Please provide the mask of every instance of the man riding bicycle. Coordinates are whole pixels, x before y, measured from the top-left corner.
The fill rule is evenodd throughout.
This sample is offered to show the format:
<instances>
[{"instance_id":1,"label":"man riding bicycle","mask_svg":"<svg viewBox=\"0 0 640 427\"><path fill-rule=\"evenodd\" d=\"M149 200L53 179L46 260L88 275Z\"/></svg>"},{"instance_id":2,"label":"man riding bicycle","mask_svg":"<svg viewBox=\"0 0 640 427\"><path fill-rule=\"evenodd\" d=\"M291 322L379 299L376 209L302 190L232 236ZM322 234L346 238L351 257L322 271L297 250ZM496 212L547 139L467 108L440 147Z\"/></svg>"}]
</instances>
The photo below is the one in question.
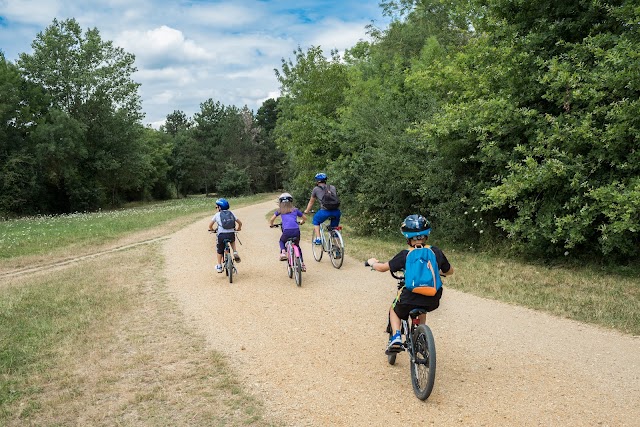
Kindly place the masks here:
<instances>
[{"instance_id":1,"label":"man riding bicycle","mask_svg":"<svg viewBox=\"0 0 640 427\"><path fill-rule=\"evenodd\" d=\"M337 227L340 222L341 212L339 208L340 203L337 196L337 191L334 185L327 185L327 175L321 172L315 175L316 185L313 190L309 201L304 213L308 214L317 199L320 203L320 208L313 217L312 222L314 226L314 234L315 238L314 242L317 246L322 244L320 236L320 225L331 217L330 226Z\"/></svg>"}]
</instances>

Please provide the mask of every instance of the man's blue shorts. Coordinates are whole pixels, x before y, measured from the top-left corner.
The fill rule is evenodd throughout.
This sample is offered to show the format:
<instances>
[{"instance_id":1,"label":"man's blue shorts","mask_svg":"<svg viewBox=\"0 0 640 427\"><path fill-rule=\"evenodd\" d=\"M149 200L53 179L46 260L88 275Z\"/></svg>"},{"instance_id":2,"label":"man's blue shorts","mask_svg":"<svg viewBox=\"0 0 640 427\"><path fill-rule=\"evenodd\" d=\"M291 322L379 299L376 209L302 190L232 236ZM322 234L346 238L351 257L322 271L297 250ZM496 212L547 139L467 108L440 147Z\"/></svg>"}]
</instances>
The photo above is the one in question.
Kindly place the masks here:
<instances>
[{"instance_id":1,"label":"man's blue shorts","mask_svg":"<svg viewBox=\"0 0 640 427\"><path fill-rule=\"evenodd\" d=\"M333 217L330 223L330 227L335 227L339 225L340 222L341 212L339 209L331 210L320 209L322 210L317 211L313 217L312 221L313 225L319 225L325 221L330 217Z\"/></svg>"}]
</instances>

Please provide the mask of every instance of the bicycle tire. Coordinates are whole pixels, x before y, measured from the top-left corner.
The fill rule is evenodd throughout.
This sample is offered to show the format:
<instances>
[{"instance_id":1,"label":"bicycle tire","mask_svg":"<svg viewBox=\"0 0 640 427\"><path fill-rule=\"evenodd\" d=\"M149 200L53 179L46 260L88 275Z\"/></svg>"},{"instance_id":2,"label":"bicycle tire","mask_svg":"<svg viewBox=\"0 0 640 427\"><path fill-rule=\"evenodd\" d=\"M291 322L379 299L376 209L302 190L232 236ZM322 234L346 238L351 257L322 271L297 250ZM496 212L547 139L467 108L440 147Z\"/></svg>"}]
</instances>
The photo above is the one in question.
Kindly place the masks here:
<instances>
[{"instance_id":1,"label":"bicycle tire","mask_svg":"<svg viewBox=\"0 0 640 427\"><path fill-rule=\"evenodd\" d=\"M293 251L291 246L288 242L287 245L287 273L289 278L293 277L294 270L294 266L292 264L294 259L293 255Z\"/></svg>"},{"instance_id":2,"label":"bicycle tire","mask_svg":"<svg viewBox=\"0 0 640 427\"><path fill-rule=\"evenodd\" d=\"M313 231L312 234L312 238L311 242L312 250L314 258L317 262L320 262L322 258L324 249L324 242L320 245L316 245L315 242L315 231ZM322 226L321 229L320 233L322 236Z\"/></svg>"},{"instance_id":3,"label":"bicycle tire","mask_svg":"<svg viewBox=\"0 0 640 427\"><path fill-rule=\"evenodd\" d=\"M332 265L338 270L343 264L344 260L344 246L342 240L341 234L337 231L332 231L329 238L331 243L330 244L330 250L329 254Z\"/></svg>"},{"instance_id":4,"label":"bicycle tire","mask_svg":"<svg viewBox=\"0 0 640 427\"><path fill-rule=\"evenodd\" d=\"M295 256L294 261L294 268L295 282L298 287L301 287L302 283L302 263L300 258Z\"/></svg>"},{"instance_id":5,"label":"bicycle tire","mask_svg":"<svg viewBox=\"0 0 640 427\"><path fill-rule=\"evenodd\" d=\"M233 283L233 279L234 271L235 270L233 258L230 253L227 256L227 267L229 274L228 273L229 279L229 283Z\"/></svg>"},{"instance_id":6,"label":"bicycle tire","mask_svg":"<svg viewBox=\"0 0 640 427\"><path fill-rule=\"evenodd\" d=\"M414 393L418 399L425 400L429 397L433 389L435 381L436 365L436 354L434 337L429 327L423 324L417 326L413 335L410 364L412 384Z\"/></svg>"},{"instance_id":7,"label":"bicycle tire","mask_svg":"<svg viewBox=\"0 0 640 427\"><path fill-rule=\"evenodd\" d=\"M394 365L396 361L397 353L393 352L395 353L391 353L387 354L388 363L391 365ZM389 342L393 334L391 333L389 333Z\"/></svg>"}]
</instances>

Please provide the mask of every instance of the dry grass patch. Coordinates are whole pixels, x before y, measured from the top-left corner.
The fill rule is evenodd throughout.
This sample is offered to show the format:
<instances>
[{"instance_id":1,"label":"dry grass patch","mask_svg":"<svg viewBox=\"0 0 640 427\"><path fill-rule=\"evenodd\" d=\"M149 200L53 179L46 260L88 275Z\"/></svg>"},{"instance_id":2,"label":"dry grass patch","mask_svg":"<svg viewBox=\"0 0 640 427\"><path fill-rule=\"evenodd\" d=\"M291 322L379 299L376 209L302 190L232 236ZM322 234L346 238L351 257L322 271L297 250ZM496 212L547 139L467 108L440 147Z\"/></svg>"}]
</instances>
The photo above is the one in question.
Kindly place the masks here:
<instances>
[{"instance_id":1,"label":"dry grass patch","mask_svg":"<svg viewBox=\"0 0 640 427\"><path fill-rule=\"evenodd\" d=\"M168 295L163 282L158 247L148 246L109 255L36 279L17 281L2 290L3 298L17 302L24 296L44 292L48 299L52 297L45 289L59 288L58 301L50 304L71 313L47 318L41 321L60 323L62 327L50 329L43 345L32 347L33 353L26 362L11 369L3 369L2 378L12 384L11 397L0 402L0 425L108 425L235 426L246 425L265 426L274 424L265 420L262 403L243 389L222 357L206 348L204 338L189 330L178 308ZM4 304L3 312L9 313L12 308ZM75 306L76 313L69 312Z\"/></svg>"}]
</instances>

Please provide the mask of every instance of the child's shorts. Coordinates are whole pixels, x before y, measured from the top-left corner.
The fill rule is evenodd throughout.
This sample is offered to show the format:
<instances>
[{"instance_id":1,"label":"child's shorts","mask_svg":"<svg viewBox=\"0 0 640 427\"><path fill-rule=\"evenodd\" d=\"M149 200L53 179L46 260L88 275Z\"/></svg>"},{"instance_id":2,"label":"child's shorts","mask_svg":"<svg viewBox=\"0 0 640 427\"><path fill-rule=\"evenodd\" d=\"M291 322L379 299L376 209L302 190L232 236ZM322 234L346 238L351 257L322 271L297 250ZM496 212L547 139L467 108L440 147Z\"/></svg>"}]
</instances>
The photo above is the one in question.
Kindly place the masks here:
<instances>
[{"instance_id":1,"label":"child's shorts","mask_svg":"<svg viewBox=\"0 0 640 427\"><path fill-rule=\"evenodd\" d=\"M219 254L223 254L224 252L224 240L229 240L230 242L234 242L235 240L235 233L231 232L232 233L222 233L218 235L217 248L217 253Z\"/></svg>"},{"instance_id":2,"label":"child's shorts","mask_svg":"<svg viewBox=\"0 0 640 427\"><path fill-rule=\"evenodd\" d=\"M433 296L429 297L423 296L419 296L420 302L419 304L413 303L414 302L406 303L402 302L402 296L393 306L394 311L400 319L408 319L410 311L417 308L422 308L429 312L436 310L439 306L443 288L442 288Z\"/></svg>"}]
</instances>

